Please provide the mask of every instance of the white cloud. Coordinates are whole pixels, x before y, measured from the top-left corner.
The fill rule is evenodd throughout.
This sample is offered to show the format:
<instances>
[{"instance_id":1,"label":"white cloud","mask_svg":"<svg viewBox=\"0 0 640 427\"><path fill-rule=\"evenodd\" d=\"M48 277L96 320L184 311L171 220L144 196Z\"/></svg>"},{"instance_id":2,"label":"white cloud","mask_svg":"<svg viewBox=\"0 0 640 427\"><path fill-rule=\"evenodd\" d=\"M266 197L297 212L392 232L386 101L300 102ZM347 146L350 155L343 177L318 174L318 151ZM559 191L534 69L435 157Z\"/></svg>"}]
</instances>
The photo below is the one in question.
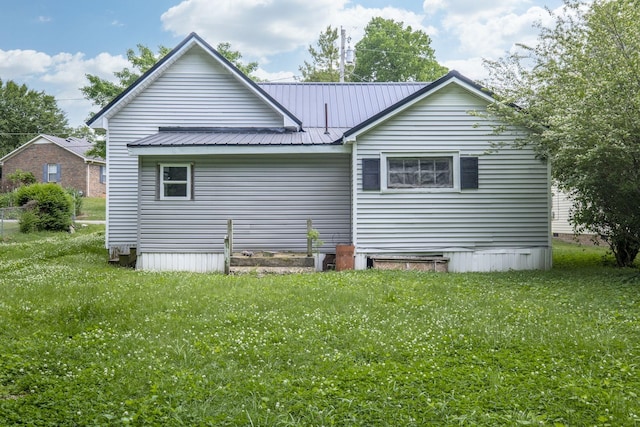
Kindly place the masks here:
<instances>
[{"instance_id":1,"label":"white cloud","mask_svg":"<svg viewBox=\"0 0 640 427\"><path fill-rule=\"evenodd\" d=\"M344 27L354 43L362 37L366 25L373 16L381 16L411 25L414 30L421 29L431 34L436 31L434 27L423 27L424 15L395 7L375 8L366 8L360 5L351 6L347 0L221 0L214 2L207 0L185 0L164 13L161 18L164 28L179 36L183 36L194 31L214 46L221 42L230 42L233 49L239 50L246 58L259 59L261 64L268 62L268 56L306 47L316 41L319 35L329 25L335 28Z\"/></svg>"},{"instance_id":2,"label":"white cloud","mask_svg":"<svg viewBox=\"0 0 640 427\"><path fill-rule=\"evenodd\" d=\"M45 72L52 63L52 59L48 54L31 50L7 50L9 51L0 50L0 76L7 80L15 79L40 73Z\"/></svg>"},{"instance_id":3,"label":"white cloud","mask_svg":"<svg viewBox=\"0 0 640 427\"><path fill-rule=\"evenodd\" d=\"M113 72L118 71L129 65L127 59L120 55L114 56L107 53L102 53L92 58L86 58L83 53L72 54L63 52L52 56L45 53L32 50L14 50L6 51L0 50L0 74L4 80L13 80L20 84L25 83L31 89L42 90L56 98L59 107L65 111L71 125L75 127L84 122L92 108L91 103L85 99L79 89L87 84L85 74L93 74L109 80L114 80Z\"/></svg>"},{"instance_id":4,"label":"white cloud","mask_svg":"<svg viewBox=\"0 0 640 427\"><path fill-rule=\"evenodd\" d=\"M286 71L274 72L268 72L261 68L259 68L252 74L262 81L273 82L291 82L295 81L295 76L293 72Z\"/></svg>"},{"instance_id":5,"label":"white cloud","mask_svg":"<svg viewBox=\"0 0 640 427\"><path fill-rule=\"evenodd\" d=\"M434 39L436 54L442 64L451 69L455 69L472 78L481 79L486 78L486 71L482 65L482 59L498 59L514 49L516 44L535 45L540 30L534 25L538 22L544 26L554 21L545 8L534 4L540 4L540 1L506 0L495 0L491 2L472 0L423 0L424 12L438 22L440 32ZM547 4L551 3L560 4L560 0L548 0ZM560 6L555 12L561 11Z\"/></svg>"},{"instance_id":6,"label":"white cloud","mask_svg":"<svg viewBox=\"0 0 640 427\"><path fill-rule=\"evenodd\" d=\"M52 18L47 16L38 16L37 19L38 22L43 23L51 22L52 20Z\"/></svg>"}]
</instances>

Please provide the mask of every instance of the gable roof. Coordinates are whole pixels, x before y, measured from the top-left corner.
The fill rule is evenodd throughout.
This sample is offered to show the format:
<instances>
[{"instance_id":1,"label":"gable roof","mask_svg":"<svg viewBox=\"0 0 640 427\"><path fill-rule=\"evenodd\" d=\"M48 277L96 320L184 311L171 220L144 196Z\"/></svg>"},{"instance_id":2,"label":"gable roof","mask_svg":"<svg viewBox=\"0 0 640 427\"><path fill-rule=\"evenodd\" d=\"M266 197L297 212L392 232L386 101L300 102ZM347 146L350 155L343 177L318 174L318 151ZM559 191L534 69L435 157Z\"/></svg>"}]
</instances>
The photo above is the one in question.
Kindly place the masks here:
<instances>
[{"instance_id":1,"label":"gable roof","mask_svg":"<svg viewBox=\"0 0 640 427\"><path fill-rule=\"evenodd\" d=\"M435 92L453 83L460 85L476 95L490 102L493 102L493 94L475 82L456 71L452 70L442 77L431 83L425 85L424 87L396 103L370 117L366 120L353 127L344 133L344 139L349 140L393 116L398 113Z\"/></svg>"},{"instance_id":2,"label":"gable roof","mask_svg":"<svg viewBox=\"0 0 640 427\"><path fill-rule=\"evenodd\" d=\"M40 139L44 139L66 150L79 157L86 162L105 163L105 159L97 156L87 156L86 152L94 147L93 143L85 139L73 137L63 138L45 134L41 134L17 148L0 159L0 164L17 154Z\"/></svg>"},{"instance_id":3,"label":"gable roof","mask_svg":"<svg viewBox=\"0 0 640 427\"><path fill-rule=\"evenodd\" d=\"M91 127L100 127L99 120L110 117L130 102L141 91L159 78L167 68L193 47L197 45L199 46L234 76L237 80L251 91L259 98L263 100L282 116L285 122L285 126L299 128L302 124L300 120L262 89L254 82L195 33L191 33L184 40L127 88L90 119L86 124Z\"/></svg>"}]
</instances>

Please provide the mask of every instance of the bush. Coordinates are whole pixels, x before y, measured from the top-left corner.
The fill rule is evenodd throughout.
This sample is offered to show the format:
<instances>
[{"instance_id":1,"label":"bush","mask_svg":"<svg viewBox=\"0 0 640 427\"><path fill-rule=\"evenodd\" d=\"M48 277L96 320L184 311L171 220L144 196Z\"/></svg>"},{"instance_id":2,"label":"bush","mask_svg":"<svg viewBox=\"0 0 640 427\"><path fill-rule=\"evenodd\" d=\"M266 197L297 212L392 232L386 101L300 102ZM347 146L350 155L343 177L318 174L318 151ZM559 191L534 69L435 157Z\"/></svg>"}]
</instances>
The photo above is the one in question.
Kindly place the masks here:
<instances>
[{"instance_id":1,"label":"bush","mask_svg":"<svg viewBox=\"0 0 640 427\"><path fill-rule=\"evenodd\" d=\"M29 233L37 231L38 223L38 218L36 214L32 211L25 211L21 216L19 222L19 228L20 232L25 233Z\"/></svg>"},{"instance_id":2,"label":"bush","mask_svg":"<svg viewBox=\"0 0 640 427\"><path fill-rule=\"evenodd\" d=\"M8 193L4 193L0 194L0 208L5 208L14 206L14 201L15 197L13 192L6 192Z\"/></svg>"},{"instance_id":3,"label":"bush","mask_svg":"<svg viewBox=\"0 0 640 427\"><path fill-rule=\"evenodd\" d=\"M74 209L73 211L75 216L79 216L81 213L83 202L83 195L82 191L72 188L67 188L66 190L67 192L71 197L74 204Z\"/></svg>"},{"instance_id":4,"label":"bush","mask_svg":"<svg viewBox=\"0 0 640 427\"><path fill-rule=\"evenodd\" d=\"M30 185L36 183L37 181L33 173L21 170L22 169L18 169L13 173L9 174L8 177L9 181L16 187L26 185Z\"/></svg>"},{"instance_id":5,"label":"bush","mask_svg":"<svg viewBox=\"0 0 640 427\"><path fill-rule=\"evenodd\" d=\"M26 211L22 216L20 223L21 230L23 229L33 231L33 228L38 231L46 230L55 231L64 231L68 230L72 223L71 219L73 206L73 201L70 195L61 187L53 183L47 183L45 184L34 184L27 186L20 187L16 192L15 201L17 205L24 206ZM36 217L35 226L23 226L23 222L28 223L33 221L32 215Z\"/></svg>"}]
</instances>

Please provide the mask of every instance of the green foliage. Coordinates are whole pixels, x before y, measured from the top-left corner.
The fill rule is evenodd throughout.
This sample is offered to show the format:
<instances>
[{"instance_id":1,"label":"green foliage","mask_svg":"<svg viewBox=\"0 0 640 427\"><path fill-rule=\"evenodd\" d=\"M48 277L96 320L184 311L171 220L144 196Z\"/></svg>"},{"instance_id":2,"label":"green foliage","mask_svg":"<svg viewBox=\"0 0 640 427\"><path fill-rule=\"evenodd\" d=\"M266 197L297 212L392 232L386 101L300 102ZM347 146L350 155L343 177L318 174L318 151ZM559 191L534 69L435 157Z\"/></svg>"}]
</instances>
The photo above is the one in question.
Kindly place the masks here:
<instances>
[{"instance_id":1,"label":"green foliage","mask_svg":"<svg viewBox=\"0 0 640 427\"><path fill-rule=\"evenodd\" d=\"M338 45L338 29L327 26L326 30L320 34L315 47L310 45L308 51L312 58L312 62L304 61L304 65L298 68L302 74L302 81L307 82L338 82L340 77L340 49ZM345 75L350 73L346 70ZM348 66L352 69L354 67Z\"/></svg>"},{"instance_id":2,"label":"green foliage","mask_svg":"<svg viewBox=\"0 0 640 427\"><path fill-rule=\"evenodd\" d=\"M427 34L420 30L413 31L411 26L404 27L404 23L379 17L375 17L366 25L364 38L355 45L355 52L356 64L351 79L352 81L379 82L431 81L443 76L448 71L436 61L430 38Z\"/></svg>"},{"instance_id":3,"label":"green foliage","mask_svg":"<svg viewBox=\"0 0 640 427\"><path fill-rule=\"evenodd\" d=\"M131 64L131 68L126 67L120 71L114 72L114 76L119 80L114 82L100 78L99 76L88 74L85 76L90 83L80 89L85 98L93 102L93 104L100 108L104 107L128 87L132 84L145 72L155 65L156 62L170 52L169 48L162 46L158 47L158 53L156 54L145 45L137 44L138 54L132 49L127 49L127 58Z\"/></svg>"},{"instance_id":4,"label":"green foliage","mask_svg":"<svg viewBox=\"0 0 640 427\"><path fill-rule=\"evenodd\" d=\"M75 235L61 234L23 243L0 244L0 326L0 425L104 425L330 425L379 426L383 425L572 426L593 425L632 426L640 423L640 376L636 345L640 341L638 283L627 282L628 271L598 265L602 250L562 244L562 258L553 271L473 274L444 274L389 271L346 272L279 276L226 276L214 274L155 273L108 267L103 233L80 230Z\"/></svg>"},{"instance_id":5,"label":"green foliage","mask_svg":"<svg viewBox=\"0 0 640 427\"><path fill-rule=\"evenodd\" d=\"M217 45L216 50L226 59L230 62L244 74L250 78L254 80L258 80L255 76L251 75L258 69L258 63L254 61L246 64L241 61L242 55L239 51L235 51L231 49L231 44L227 42L222 42Z\"/></svg>"},{"instance_id":6,"label":"green foliage","mask_svg":"<svg viewBox=\"0 0 640 427\"><path fill-rule=\"evenodd\" d=\"M10 80L5 82L0 79L0 158L41 133L46 133L61 136L67 135L69 131L68 123L64 112L58 107L54 97L49 95L42 91L31 90L25 85L20 85Z\"/></svg>"},{"instance_id":7,"label":"green foliage","mask_svg":"<svg viewBox=\"0 0 640 427\"><path fill-rule=\"evenodd\" d=\"M84 198L82 192L76 189L72 188L67 188L66 191L71 198L73 205L73 212L75 216L81 215Z\"/></svg>"},{"instance_id":8,"label":"green foliage","mask_svg":"<svg viewBox=\"0 0 640 427\"><path fill-rule=\"evenodd\" d=\"M553 174L561 189L571 194L575 202L572 218L578 231L587 228L603 236L614 252L618 266L631 266L640 248L640 61L640 7L632 0L594 1L566 0L566 13L555 15L555 27L542 29L536 46L523 46L521 51L498 61L486 63L492 75L488 85L498 96L500 101L491 107L490 113L505 119L511 125L530 129L530 134L518 143L522 146L530 146L542 157L552 161ZM520 105L522 109L511 108L514 103ZM497 128L498 134L508 129Z\"/></svg>"},{"instance_id":9,"label":"green foliage","mask_svg":"<svg viewBox=\"0 0 640 427\"><path fill-rule=\"evenodd\" d=\"M30 185L36 183L37 181L33 173L28 171L24 171L18 168L15 172L8 175L8 179L14 187L17 187L25 185Z\"/></svg>"},{"instance_id":10,"label":"green foliage","mask_svg":"<svg viewBox=\"0 0 640 427\"><path fill-rule=\"evenodd\" d=\"M25 207L26 211L21 218L21 222L29 223L33 222L32 214L37 218L35 229L38 231L46 230L53 231L64 231L68 230L71 224L71 220L73 205L73 201L70 195L62 188L58 185L53 183L41 183L20 187L16 192L16 204ZM25 225L25 229L32 231L33 227L30 225Z\"/></svg>"},{"instance_id":11,"label":"green foliage","mask_svg":"<svg viewBox=\"0 0 640 427\"><path fill-rule=\"evenodd\" d=\"M311 240L312 244L315 249L316 255L318 255L320 247L324 244L324 242L320 237L320 232L316 229L310 229L307 234L307 238Z\"/></svg>"},{"instance_id":12,"label":"green foliage","mask_svg":"<svg viewBox=\"0 0 640 427\"><path fill-rule=\"evenodd\" d=\"M32 233L38 231L39 218L33 210L24 211L20 217L19 226L19 231L22 233Z\"/></svg>"},{"instance_id":13,"label":"green foliage","mask_svg":"<svg viewBox=\"0 0 640 427\"><path fill-rule=\"evenodd\" d=\"M0 208L2 208L13 207L15 203L15 193L13 192L9 192L5 193L0 193Z\"/></svg>"}]
</instances>

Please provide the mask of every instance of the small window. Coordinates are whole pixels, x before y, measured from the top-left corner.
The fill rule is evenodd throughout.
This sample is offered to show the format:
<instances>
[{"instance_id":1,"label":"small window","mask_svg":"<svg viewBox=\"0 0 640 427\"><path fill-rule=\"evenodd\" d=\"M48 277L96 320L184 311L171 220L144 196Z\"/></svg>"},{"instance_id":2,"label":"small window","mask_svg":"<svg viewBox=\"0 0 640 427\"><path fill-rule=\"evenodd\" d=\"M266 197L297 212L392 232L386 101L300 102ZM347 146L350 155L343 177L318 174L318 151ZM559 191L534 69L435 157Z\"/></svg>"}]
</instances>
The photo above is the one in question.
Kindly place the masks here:
<instances>
[{"instance_id":1,"label":"small window","mask_svg":"<svg viewBox=\"0 0 640 427\"><path fill-rule=\"evenodd\" d=\"M164 165L160 165L160 175L159 179L160 189L160 199L191 199L191 165L185 164L166 164Z\"/></svg>"},{"instance_id":2,"label":"small window","mask_svg":"<svg viewBox=\"0 0 640 427\"><path fill-rule=\"evenodd\" d=\"M453 161L452 157L399 158L395 157L387 158L387 188L394 189L427 188L453 188Z\"/></svg>"},{"instance_id":3,"label":"small window","mask_svg":"<svg viewBox=\"0 0 640 427\"><path fill-rule=\"evenodd\" d=\"M102 165L100 167L100 183L106 183L106 166Z\"/></svg>"},{"instance_id":4,"label":"small window","mask_svg":"<svg viewBox=\"0 0 640 427\"><path fill-rule=\"evenodd\" d=\"M61 181L61 169L60 164L45 164L43 167L43 182L51 182L53 183Z\"/></svg>"}]
</instances>

